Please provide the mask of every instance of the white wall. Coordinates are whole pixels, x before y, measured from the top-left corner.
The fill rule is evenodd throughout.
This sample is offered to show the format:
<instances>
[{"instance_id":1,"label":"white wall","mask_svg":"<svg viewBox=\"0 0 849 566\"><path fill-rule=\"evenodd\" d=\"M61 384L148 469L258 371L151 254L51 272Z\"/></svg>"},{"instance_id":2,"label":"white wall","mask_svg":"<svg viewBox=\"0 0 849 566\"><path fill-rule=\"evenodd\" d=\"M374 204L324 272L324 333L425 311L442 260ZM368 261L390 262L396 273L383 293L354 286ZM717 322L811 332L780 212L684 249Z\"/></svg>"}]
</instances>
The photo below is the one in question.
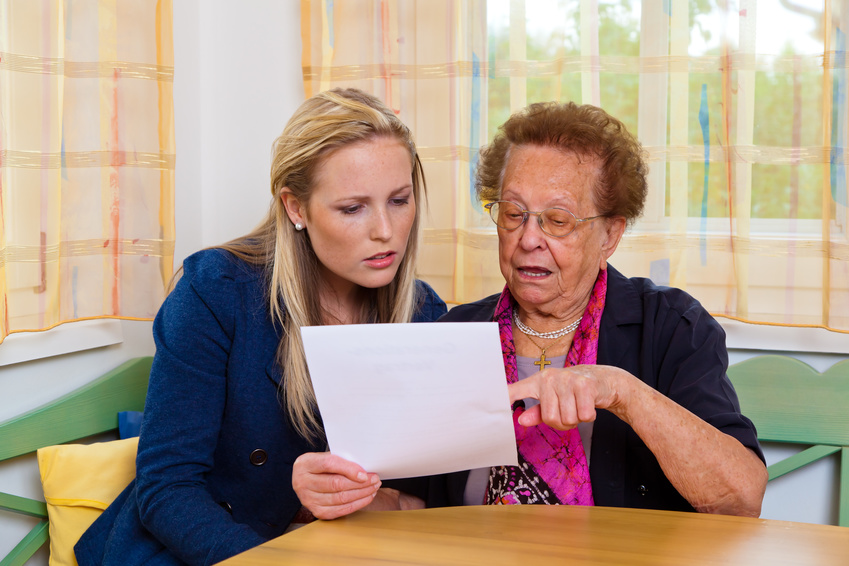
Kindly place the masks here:
<instances>
[{"instance_id":1,"label":"white wall","mask_svg":"<svg viewBox=\"0 0 849 566\"><path fill-rule=\"evenodd\" d=\"M271 144L303 97L300 63L299 3L295 1L254 0L237 4L223 0L178 0L174 5L176 139L177 143L176 198L177 237L175 259L177 265L191 252L247 232L262 218L270 199L268 171ZM87 382L132 357L153 353L149 322L122 322L123 342L116 345L0 368L0 422L47 402ZM822 523L833 521L835 510L828 491L835 483L835 463L833 459L813 466L800 477L787 476L770 485L762 516ZM788 351L822 371L849 353L845 338L824 348L821 343L830 337L821 334L779 332L777 338L761 327L731 327L728 336L732 363L776 347ZM23 458L0 467L0 490L39 498L40 487L34 460ZM33 523L0 512L0 556L9 551ZM46 552L31 560L31 564L46 564ZM781 452L770 447L768 457L773 459Z\"/></svg>"},{"instance_id":2,"label":"white wall","mask_svg":"<svg viewBox=\"0 0 849 566\"><path fill-rule=\"evenodd\" d=\"M294 1L262 0L236 3L217 0L198 0L180 0L174 4L175 78L175 108L177 151L176 205L177 215L177 244L175 261L179 264L186 255L202 247L223 242L250 231L265 214L271 199L269 173L272 142L282 130L288 118L303 100L303 83L301 73L299 3Z\"/></svg>"}]
</instances>

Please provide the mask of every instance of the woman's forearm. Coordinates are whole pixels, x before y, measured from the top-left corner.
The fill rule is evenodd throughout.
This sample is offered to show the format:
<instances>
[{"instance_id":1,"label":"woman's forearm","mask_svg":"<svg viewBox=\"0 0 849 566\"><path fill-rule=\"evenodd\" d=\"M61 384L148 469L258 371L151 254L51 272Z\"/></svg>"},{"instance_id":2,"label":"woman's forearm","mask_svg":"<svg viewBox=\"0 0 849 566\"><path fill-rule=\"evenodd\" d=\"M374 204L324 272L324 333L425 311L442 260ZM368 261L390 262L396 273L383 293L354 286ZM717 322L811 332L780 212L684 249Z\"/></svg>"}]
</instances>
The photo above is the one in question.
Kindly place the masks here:
<instances>
[{"instance_id":1,"label":"woman's forearm","mask_svg":"<svg viewBox=\"0 0 849 566\"><path fill-rule=\"evenodd\" d=\"M731 436L724 433L665 396L630 375L625 395L620 397L618 405L609 409L630 425L656 457L667 478L679 492L696 510L703 512L757 517L760 513L768 475L765 466L755 453Z\"/></svg>"}]
</instances>

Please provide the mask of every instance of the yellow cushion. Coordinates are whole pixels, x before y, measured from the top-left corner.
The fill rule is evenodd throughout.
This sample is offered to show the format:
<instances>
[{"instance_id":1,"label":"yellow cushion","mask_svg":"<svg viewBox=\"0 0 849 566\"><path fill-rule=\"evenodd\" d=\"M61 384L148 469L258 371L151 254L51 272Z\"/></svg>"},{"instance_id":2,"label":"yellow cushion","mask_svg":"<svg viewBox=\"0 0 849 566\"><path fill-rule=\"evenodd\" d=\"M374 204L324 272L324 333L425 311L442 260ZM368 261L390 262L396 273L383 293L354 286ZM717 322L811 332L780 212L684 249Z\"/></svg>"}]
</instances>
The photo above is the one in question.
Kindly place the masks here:
<instances>
[{"instance_id":1,"label":"yellow cushion","mask_svg":"<svg viewBox=\"0 0 849 566\"><path fill-rule=\"evenodd\" d=\"M81 536L100 514L123 490L135 476L135 460L139 438L128 439L84 445L78 444L57 445L42 448L37 451L37 457L49 519L50 555L49 562L51 566L78 565L72 549Z\"/></svg>"}]
</instances>

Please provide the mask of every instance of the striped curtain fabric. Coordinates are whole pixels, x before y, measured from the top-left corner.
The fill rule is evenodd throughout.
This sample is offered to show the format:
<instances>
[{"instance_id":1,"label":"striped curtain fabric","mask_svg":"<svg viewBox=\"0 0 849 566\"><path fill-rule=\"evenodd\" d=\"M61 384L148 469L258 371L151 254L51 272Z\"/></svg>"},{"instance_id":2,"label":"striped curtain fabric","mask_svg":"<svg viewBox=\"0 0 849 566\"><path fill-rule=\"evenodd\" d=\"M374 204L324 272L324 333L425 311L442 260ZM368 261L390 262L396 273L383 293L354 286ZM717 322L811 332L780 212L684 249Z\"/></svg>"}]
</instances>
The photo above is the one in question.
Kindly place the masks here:
<instances>
[{"instance_id":1,"label":"striped curtain fabric","mask_svg":"<svg viewBox=\"0 0 849 566\"><path fill-rule=\"evenodd\" d=\"M0 341L11 332L47 329L67 321L96 318L150 319L156 314L172 272L174 241L174 156L172 8L170 0L0 0L0 249Z\"/></svg>"},{"instance_id":2,"label":"striped curtain fabric","mask_svg":"<svg viewBox=\"0 0 849 566\"><path fill-rule=\"evenodd\" d=\"M847 184L849 73L845 51L849 0L631 1L601 0L301 0L305 94L338 86L357 86L381 96L414 131L425 167L430 195L420 273L448 302L467 302L498 291L504 285L497 264L495 231L470 191L477 152L512 111L539 100L567 100L598 105L623 120L642 141L650 159L650 192L644 217L626 235L611 262L624 273L683 288L698 298L715 315L753 323L818 327L849 333L849 224Z\"/></svg>"}]
</instances>

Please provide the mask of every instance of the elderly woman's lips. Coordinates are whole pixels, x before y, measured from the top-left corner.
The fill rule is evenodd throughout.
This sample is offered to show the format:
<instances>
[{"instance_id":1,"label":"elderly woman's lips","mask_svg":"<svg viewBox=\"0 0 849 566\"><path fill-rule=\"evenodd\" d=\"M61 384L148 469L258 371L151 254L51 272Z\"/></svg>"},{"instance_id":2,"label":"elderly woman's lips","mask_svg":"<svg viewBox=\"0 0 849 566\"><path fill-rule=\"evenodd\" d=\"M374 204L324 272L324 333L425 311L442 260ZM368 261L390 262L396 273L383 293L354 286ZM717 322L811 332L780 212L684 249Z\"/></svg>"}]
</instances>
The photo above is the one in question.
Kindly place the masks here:
<instances>
[{"instance_id":1,"label":"elderly woman's lips","mask_svg":"<svg viewBox=\"0 0 849 566\"><path fill-rule=\"evenodd\" d=\"M550 271L542 268L530 267L520 267L519 270L521 274L530 277L543 277L551 274Z\"/></svg>"}]
</instances>

